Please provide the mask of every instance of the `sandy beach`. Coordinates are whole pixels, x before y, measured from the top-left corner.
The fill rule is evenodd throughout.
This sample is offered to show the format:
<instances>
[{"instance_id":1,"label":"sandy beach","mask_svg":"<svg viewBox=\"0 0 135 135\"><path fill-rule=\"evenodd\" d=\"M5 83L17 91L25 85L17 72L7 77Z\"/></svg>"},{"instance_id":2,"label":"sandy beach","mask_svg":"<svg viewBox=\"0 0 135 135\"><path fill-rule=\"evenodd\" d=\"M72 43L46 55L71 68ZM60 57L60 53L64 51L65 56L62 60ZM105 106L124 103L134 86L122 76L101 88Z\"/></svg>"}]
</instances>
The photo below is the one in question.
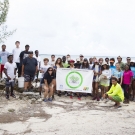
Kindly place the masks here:
<instances>
[{"instance_id":1,"label":"sandy beach","mask_svg":"<svg viewBox=\"0 0 135 135\"><path fill-rule=\"evenodd\" d=\"M103 101L98 102L90 100L92 97L83 97L80 102L75 96L72 100L68 97L63 97L65 96L59 97L55 96L55 100L51 103L50 102L46 103L40 99L32 103L32 99L25 99L27 98L20 99L19 94L15 100L11 98L8 102L4 97L0 97L0 135L89 135L128 135L135 135L135 102L132 102L128 105L121 104L123 106L119 109L115 109L113 106L114 103L110 101L106 103Z\"/></svg>"}]
</instances>

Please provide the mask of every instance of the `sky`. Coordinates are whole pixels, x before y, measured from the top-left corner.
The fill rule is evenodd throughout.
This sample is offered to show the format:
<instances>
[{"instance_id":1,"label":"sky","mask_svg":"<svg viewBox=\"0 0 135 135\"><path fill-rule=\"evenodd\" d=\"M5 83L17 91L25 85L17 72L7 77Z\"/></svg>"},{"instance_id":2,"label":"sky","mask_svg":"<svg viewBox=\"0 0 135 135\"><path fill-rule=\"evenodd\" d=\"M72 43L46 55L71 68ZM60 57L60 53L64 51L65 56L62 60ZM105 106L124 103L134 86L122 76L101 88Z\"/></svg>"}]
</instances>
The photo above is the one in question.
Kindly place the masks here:
<instances>
[{"instance_id":1,"label":"sky","mask_svg":"<svg viewBox=\"0 0 135 135\"><path fill-rule=\"evenodd\" d=\"M30 44L30 50L39 50L40 54L73 54L77 55L81 54L93 56L119 56L117 55L126 56L135 56L135 10L134 6L135 4L135 0L129 0L131 1L123 0L9 0L10 4L9 14L8 15L6 24L7 24L9 30L17 29L17 31L10 37L4 42L7 46L7 50L10 51L15 47L15 41L20 40L22 50L26 44Z\"/></svg>"}]
</instances>

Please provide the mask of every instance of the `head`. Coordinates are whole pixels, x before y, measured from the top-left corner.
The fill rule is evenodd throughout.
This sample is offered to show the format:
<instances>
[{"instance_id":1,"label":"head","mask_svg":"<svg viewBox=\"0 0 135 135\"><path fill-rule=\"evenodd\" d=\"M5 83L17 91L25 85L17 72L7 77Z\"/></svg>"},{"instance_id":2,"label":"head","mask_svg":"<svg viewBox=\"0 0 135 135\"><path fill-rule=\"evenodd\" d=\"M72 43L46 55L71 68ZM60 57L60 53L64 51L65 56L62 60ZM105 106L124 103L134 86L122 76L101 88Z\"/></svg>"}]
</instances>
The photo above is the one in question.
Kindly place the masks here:
<instances>
[{"instance_id":1,"label":"head","mask_svg":"<svg viewBox=\"0 0 135 135\"><path fill-rule=\"evenodd\" d=\"M95 60L94 63L94 65L99 65L99 64L98 60Z\"/></svg>"},{"instance_id":2,"label":"head","mask_svg":"<svg viewBox=\"0 0 135 135\"><path fill-rule=\"evenodd\" d=\"M19 48L20 44L20 42L18 41L15 42L16 48Z\"/></svg>"},{"instance_id":3,"label":"head","mask_svg":"<svg viewBox=\"0 0 135 135\"><path fill-rule=\"evenodd\" d=\"M131 70L129 65L127 63L125 66L125 71Z\"/></svg>"},{"instance_id":4,"label":"head","mask_svg":"<svg viewBox=\"0 0 135 135\"><path fill-rule=\"evenodd\" d=\"M25 51L29 51L30 46L28 45L25 46Z\"/></svg>"},{"instance_id":5,"label":"head","mask_svg":"<svg viewBox=\"0 0 135 135\"><path fill-rule=\"evenodd\" d=\"M55 61L55 55L51 55L51 60L54 61Z\"/></svg>"},{"instance_id":6,"label":"head","mask_svg":"<svg viewBox=\"0 0 135 135\"><path fill-rule=\"evenodd\" d=\"M112 80L112 85L116 85L118 80L116 80L118 79L114 77L110 80Z\"/></svg>"},{"instance_id":7,"label":"head","mask_svg":"<svg viewBox=\"0 0 135 135\"><path fill-rule=\"evenodd\" d=\"M130 63L130 66L134 66L135 64L132 60Z\"/></svg>"},{"instance_id":8,"label":"head","mask_svg":"<svg viewBox=\"0 0 135 135\"><path fill-rule=\"evenodd\" d=\"M89 68L89 63L87 59L88 58L84 58L84 60L82 64L82 68Z\"/></svg>"},{"instance_id":9,"label":"head","mask_svg":"<svg viewBox=\"0 0 135 135\"><path fill-rule=\"evenodd\" d=\"M38 58L39 52L38 50L35 50L35 54Z\"/></svg>"},{"instance_id":10,"label":"head","mask_svg":"<svg viewBox=\"0 0 135 135\"><path fill-rule=\"evenodd\" d=\"M49 67L47 71L47 74L48 72L51 76L53 73L53 68L51 67Z\"/></svg>"},{"instance_id":11,"label":"head","mask_svg":"<svg viewBox=\"0 0 135 135\"><path fill-rule=\"evenodd\" d=\"M105 61L108 65L109 61L109 58L107 58L109 57L105 58Z\"/></svg>"},{"instance_id":12,"label":"head","mask_svg":"<svg viewBox=\"0 0 135 135\"><path fill-rule=\"evenodd\" d=\"M67 59L71 58L70 57L69 53L68 55L67 53Z\"/></svg>"},{"instance_id":13,"label":"head","mask_svg":"<svg viewBox=\"0 0 135 135\"><path fill-rule=\"evenodd\" d=\"M120 62L121 64L122 60L121 56L118 56L117 58L119 64Z\"/></svg>"},{"instance_id":14,"label":"head","mask_svg":"<svg viewBox=\"0 0 135 135\"><path fill-rule=\"evenodd\" d=\"M62 59L61 58L57 58L56 63L55 61L55 66L58 65L61 67L62 67Z\"/></svg>"},{"instance_id":15,"label":"head","mask_svg":"<svg viewBox=\"0 0 135 135\"><path fill-rule=\"evenodd\" d=\"M130 63L131 62L131 58L129 57L127 57L127 63Z\"/></svg>"},{"instance_id":16,"label":"head","mask_svg":"<svg viewBox=\"0 0 135 135\"><path fill-rule=\"evenodd\" d=\"M113 59L112 57L110 60L110 65L114 65L115 61L114 57Z\"/></svg>"},{"instance_id":17,"label":"head","mask_svg":"<svg viewBox=\"0 0 135 135\"><path fill-rule=\"evenodd\" d=\"M70 66L74 66L74 62L76 62L74 60L70 60Z\"/></svg>"},{"instance_id":18,"label":"head","mask_svg":"<svg viewBox=\"0 0 135 135\"><path fill-rule=\"evenodd\" d=\"M93 62L93 58L89 58L89 63L92 64Z\"/></svg>"},{"instance_id":19,"label":"head","mask_svg":"<svg viewBox=\"0 0 135 135\"><path fill-rule=\"evenodd\" d=\"M49 59L48 58L44 58L43 62L44 60L44 65L47 65L49 61Z\"/></svg>"},{"instance_id":20,"label":"head","mask_svg":"<svg viewBox=\"0 0 135 135\"><path fill-rule=\"evenodd\" d=\"M102 67L101 68L102 72L104 70L108 70L109 69L109 65L107 63L103 63Z\"/></svg>"},{"instance_id":21,"label":"head","mask_svg":"<svg viewBox=\"0 0 135 135\"><path fill-rule=\"evenodd\" d=\"M87 58L86 59L85 57L83 62L85 66L88 62Z\"/></svg>"},{"instance_id":22,"label":"head","mask_svg":"<svg viewBox=\"0 0 135 135\"><path fill-rule=\"evenodd\" d=\"M5 51L6 49L6 45L3 44L2 47L2 51Z\"/></svg>"},{"instance_id":23,"label":"head","mask_svg":"<svg viewBox=\"0 0 135 135\"><path fill-rule=\"evenodd\" d=\"M29 51L29 57L32 58L33 56L33 51Z\"/></svg>"},{"instance_id":24,"label":"head","mask_svg":"<svg viewBox=\"0 0 135 135\"><path fill-rule=\"evenodd\" d=\"M65 64L66 60L66 56L63 56L62 58L62 62L64 62Z\"/></svg>"},{"instance_id":25,"label":"head","mask_svg":"<svg viewBox=\"0 0 135 135\"><path fill-rule=\"evenodd\" d=\"M13 55L11 54L9 54L8 57L7 57L9 62L12 63L13 61Z\"/></svg>"},{"instance_id":26,"label":"head","mask_svg":"<svg viewBox=\"0 0 135 135\"><path fill-rule=\"evenodd\" d=\"M102 65L104 60L102 59L104 58L99 58L99 64Z\"/></svg>"},{"instance_id":27,"label":"head","mask_svg":"<svg viewBox=\"0 0 135 135\"><path fill-rule=\"evenodd\" d=\"M80 57L80 61L83 61L84 56L81 54Z\"/></svg>"},{"instance_id":28,"label":"head","mask_svg":"<svg viewBox=\"0 0 135 135\"><path fill-rule=\"evenodd\" d=\"M119 72L121 69L121 68L119 64L117 62L116 67L116 68Z\"/></svg>"},{"instance_id":29,"label":"head","mask_svg":"<svg viewBox=\"0 0 135 135\"><path fill-rule=\"evenodd\" d=\"M97 59L94 55L93 60L93 64L96 59L97 61Z\"/></svg>"}]
</instances>

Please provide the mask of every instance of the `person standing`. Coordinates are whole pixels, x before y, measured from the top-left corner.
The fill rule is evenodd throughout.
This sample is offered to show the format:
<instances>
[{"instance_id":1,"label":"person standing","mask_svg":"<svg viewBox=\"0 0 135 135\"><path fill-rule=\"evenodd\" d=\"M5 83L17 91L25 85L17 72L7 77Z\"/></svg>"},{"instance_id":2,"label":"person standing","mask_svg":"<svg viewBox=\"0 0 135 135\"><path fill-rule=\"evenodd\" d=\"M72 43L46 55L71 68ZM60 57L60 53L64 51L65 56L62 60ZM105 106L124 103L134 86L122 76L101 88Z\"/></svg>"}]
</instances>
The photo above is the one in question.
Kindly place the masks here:
<instances>
[{"instance_id":1,"label":"person standing","mask_svg":"<svg viewBox=\"0 0 135 135\"><path fill-rule=\"evenodd\" d=\"M11 54L9 54L7 58L8 58L8 62L5 63L4 68L4 72L6 76L6 81L5 86L6 84L6 99L9 99L9 89L11 86L10 96L14 97L15 98L16 97L13 92L14 85L16 72L16 65L13 61L13 55Z\"/></svg>"},{"instance_id":2,"label":"person standing","mask_svg":"<svg viewBox=\"0 0 135 135\"><path fill-rule=\"evenodd\" d=\"M125 99L124 103L129 104L130 91L132 83L133 74L131 70L129 65L126 64L125 66L125 70L123 74L123 81L122 88L124 89L124 93Z\"/></svg>"},{"instance_id":3,"label":"person standing","mask_svg":"<svg viewBox=\"0 0 135 135\"><path fill-rule=\"evenodd\" d=\"M55 66L55 55L51 55L51 60L49 64L50 65L53 67Z\"/></svg>"},{"instance_id":4,"label":"person standing","mask_svg":"<svg viewBox=\"0 0 135 135\"><path fill-rule=\"evenodd\" d=\"M81 64L79 59L80 58L76 59L76 63L74 64L75 68L80 69Z\"/></svg>"},{"instance_id":5,"label":"person standing","mask_svg":"<svg viewBox=\"0 0 135 135\"><path fill-rule=\"evenodd\" d=\"M29 56L27 57L23 60L22 69L22 76L24 76L25 83L24 84L24 92L28 92L27 87L28 89L28 85L30 89L31 87L31 83L34 79L36 72L37 74L38 66L37 68L38 64L37 61L34 57L33 59L33 51L29 51Z\"/></svg>"},{"instance_id":6,"label":"person standing","mask_svg":"<svg viewBox=\"0 0 135 135\"><path fill-rule=\"evenodd\" d=\"M21 74L20 64L20 60L19 56L21 52L20 43L21 42L17 41L15 43L16 47L17 48L13 49L12 54L13 52L13 62L15 62L17 67L18 73L18 77L22 76L21 75L20 72Z\"/></svg>"},{"instance_id":7,"label":"person standing","mask_svg":"<svg viewBox=\"0 0 135 135\"><path fill-rule=\"evenodd\" d=\"M1 77L2 79L2 74L4 70L4 66L5 64L8 60L7 59L9 52L6 51L6 45L2 45L2 51L0 51L1 65Z\"/></svg>"},{"instance_id":8,"label":"person standing","mask_svg":"<svg viewBox=\"0 0 135 135\"><path fill-rule=\"evenodd\" d=\"M22 69L23 61L27 56L28 58L29 53L29 49L30 47L31 46L27 45L25 46L25 50L21 52L19 58L20 56L20 65L19 69L21 69L18 71L21 71L17 74L21 75L22 73Z\"/></svg>"},{"instance_id":9,"label":"person standing","mask_svg":"<svg viewBox=\"0 0 135 135\"><path fill-rule=\"evenodd\" d=\"M89 64L87 58L84 58L84 60L81 66L80 65L80 69L85 69L90 70L91 69Z\"/></svg>"},{"instance_id":10,"label":"person standing","mask_svg":"<svg viewBox=\"0 0 135 135\"><path fill-rule=\"evenodd\" d=\"M127 57L127 63L126 64L130 66L131 58L129 57Z\"/></svg>"},{"instance_id":11,"label":"person standing","mask_svg":"<svg viewBox=\"0 0 135 135\"><path fill-rule=\"evenodd\" d=\"M114 58L110 58L110 68L113 73L114 68L115 69L117 68L114 66L115 60Z\"/></svg>"},{"instance_id":12,"label":"person standing","mask_svg":"<svg viewBox=\"0 0 135 135\"><path fill-rule=\"evenodd\" d=\"M64 68L66 68L70 65L66 62L66 56L63 56L62 59L62 64Z\"/></svg>"},{"instance_id":13,"label":"person standing","mask_svg":"<svg viewBox=\"0 0 135 135\"><path fill-rule=\"evenodd\" d=\"M89 63L91 70L93 66L93 58L89 58Z\"/></svg>"},{"instance_id":14,"label":"person standing","mask_svg":"<svg viewBox=\"0 0 135 135\"><path fill-rule=\"evenodd\" d=\"M125 68L125 65L122 61L122 60L121 56L118 56L117 59L119 61L115 64L119 64L122 70L123 72Z\"/></svg>"},{"instance_id":15,"label":"person standing","mask_svg":"<svg viewBox=\"0 0 135 135\"><path fill-rule=\"evenodd\" d=\"M105 62L109 65L109 58L107 58L109 57L105 58Z\"/></svg>"}]
</instances>

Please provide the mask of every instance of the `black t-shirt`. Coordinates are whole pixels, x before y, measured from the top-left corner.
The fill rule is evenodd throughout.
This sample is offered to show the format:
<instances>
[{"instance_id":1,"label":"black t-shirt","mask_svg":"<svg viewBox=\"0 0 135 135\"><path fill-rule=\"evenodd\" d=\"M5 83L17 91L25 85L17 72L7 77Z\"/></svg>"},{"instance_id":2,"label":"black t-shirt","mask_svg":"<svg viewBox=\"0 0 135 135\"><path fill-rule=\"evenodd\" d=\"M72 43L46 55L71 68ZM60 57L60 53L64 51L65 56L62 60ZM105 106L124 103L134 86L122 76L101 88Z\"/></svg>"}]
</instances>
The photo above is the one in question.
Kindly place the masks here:
<instances>
[{"instance_id":1,"label":"black t-shirt","mask_svg":"<svg viewBox=\"0 0 135 135\"><path fill-rule=\"evenodd\" d=\"M48 86L52 81L52 80L56 78L55 74L53 72L51 76L47 71L44 75L43 80L42 78L42 83L44 83L44 80L47 80Z\"/></svg>"},{"instance_id":2,"label":"black t-shirt","mask_svg":"<svg viewBox=\"0 0 135 135\"><path fill-rule=\"evenodd\" d=\"M29 75L30 75L34 76L36 71L36 67L38 64L36 59L35 58L31 58L27 57L23 60L24 70L24 74Z\"/></svg>"},{"instance_id":3,"label":"black t-shirt","mask_svg":"<svg viewBox=\"0 0 135 135\"><path fill-rule=\"evenodd\" d=\"M75 68L80 69L81 63L76 63L74 64Z\"/></svg>"},{"instance_id":4,"label":"black t-shirt","mask_svg":"<svg viewBox=\"0 0 135 135\"><path fill-rule=\"evenodd\" d=\"M21 66L23 62L23 58L24 60L27 56L28 58L29 52L27 51L23 51L21 52L19 58L20 56L20 62Z\"/></svg>"}]
</instances>

